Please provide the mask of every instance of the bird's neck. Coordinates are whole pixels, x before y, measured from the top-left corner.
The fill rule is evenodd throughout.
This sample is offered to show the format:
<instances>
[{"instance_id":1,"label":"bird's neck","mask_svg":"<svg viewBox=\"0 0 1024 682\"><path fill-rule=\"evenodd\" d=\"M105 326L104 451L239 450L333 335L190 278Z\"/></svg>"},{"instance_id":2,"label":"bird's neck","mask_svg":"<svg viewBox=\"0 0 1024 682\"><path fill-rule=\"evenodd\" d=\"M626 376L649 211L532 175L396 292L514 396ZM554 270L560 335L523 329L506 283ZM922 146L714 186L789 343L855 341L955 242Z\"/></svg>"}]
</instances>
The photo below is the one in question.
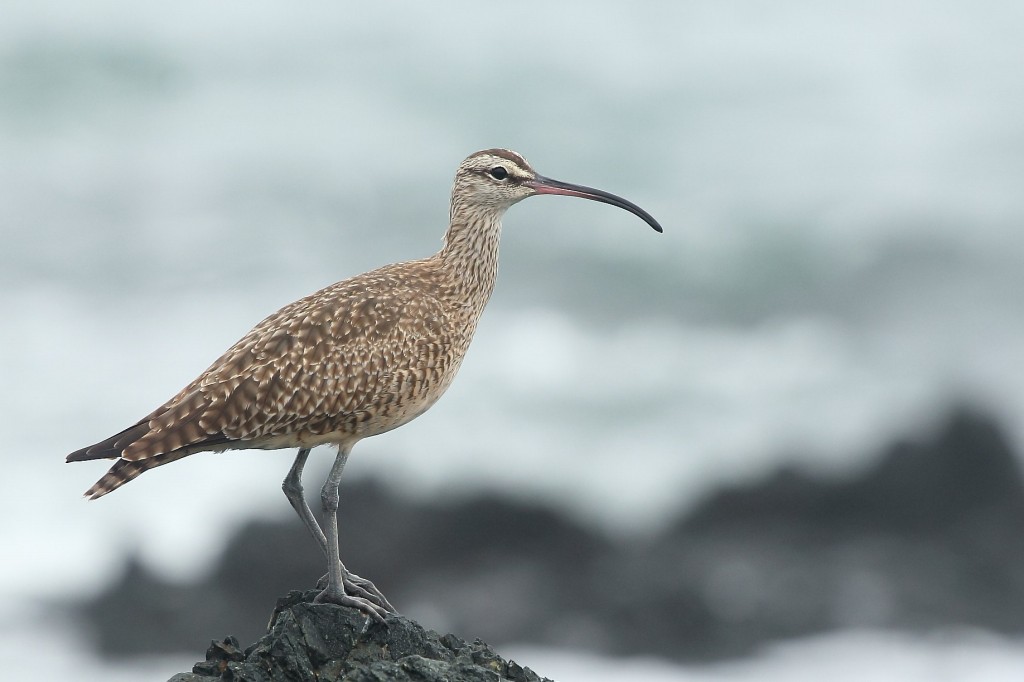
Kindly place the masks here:
<instances>
[{"instance_id":1,"label":"bird's neck","mask_svg":"<svg viewBox=\"0 0 1024 682\"><path fill-rule=\"evenodd\" d=\"M449 273L455 290L469 301L482 309L490 297L497 276L499 247L501 228L500 215L465 214L457 210L458 206L453 206L450 226L445 235L443 247L437 256L442 265Z\"/></svg>"}]
</instances>

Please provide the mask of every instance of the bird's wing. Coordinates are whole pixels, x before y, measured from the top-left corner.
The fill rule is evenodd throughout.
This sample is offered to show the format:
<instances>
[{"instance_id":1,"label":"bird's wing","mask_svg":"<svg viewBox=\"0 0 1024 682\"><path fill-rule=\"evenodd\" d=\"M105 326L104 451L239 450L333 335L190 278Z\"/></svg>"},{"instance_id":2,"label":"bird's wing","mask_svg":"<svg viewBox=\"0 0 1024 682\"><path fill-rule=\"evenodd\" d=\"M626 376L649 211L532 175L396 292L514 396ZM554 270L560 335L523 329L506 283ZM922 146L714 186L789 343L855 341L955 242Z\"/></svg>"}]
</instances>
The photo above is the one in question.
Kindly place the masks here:
<instances>
[{"instance_id":1,"label":"bird's wing","mask_svg":"<svg viewBox=\"0 0 1024 682\"><path fill-rule=\"evenodd\" d=\"M447 335L452 331L441 303L418 287L390 279L383 273L376 271L329 287L287 306L263 321L227 351L194 381L111 445L123 444L119 457L134 461L186 448L191 452L221 447L242 441L258 445L257 441L298 433L320 435L357 428L374 410L401 408L403 401L443 375L452 361Z\"/></svg>"}]
</instances>

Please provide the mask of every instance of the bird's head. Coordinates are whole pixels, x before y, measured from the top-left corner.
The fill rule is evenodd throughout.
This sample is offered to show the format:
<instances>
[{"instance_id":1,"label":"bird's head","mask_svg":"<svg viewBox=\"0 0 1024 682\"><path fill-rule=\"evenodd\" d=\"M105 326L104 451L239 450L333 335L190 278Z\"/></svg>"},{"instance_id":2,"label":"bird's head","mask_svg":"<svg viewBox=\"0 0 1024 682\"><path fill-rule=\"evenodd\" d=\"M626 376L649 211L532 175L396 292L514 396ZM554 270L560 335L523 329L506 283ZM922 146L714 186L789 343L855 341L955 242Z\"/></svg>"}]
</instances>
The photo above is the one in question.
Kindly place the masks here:
<instances>
[{"instance_id":1,"label":"bird's head","mask_svg":"<svg viewBox=\"0 0 1024 682\"><path fill-rule=\"evenodd\" d=\"M511 206L525 198L538 194L553 194L586 198L622 208L640 217L659 233L663 229L652 216L634 203L605 191L546 178L535 172L526 160L516 152L504 149L490 149L473 153L461 163L456 173L453 191L452 209L474 213L484 212L499 217Z\"/></svg>"}]
</instances>

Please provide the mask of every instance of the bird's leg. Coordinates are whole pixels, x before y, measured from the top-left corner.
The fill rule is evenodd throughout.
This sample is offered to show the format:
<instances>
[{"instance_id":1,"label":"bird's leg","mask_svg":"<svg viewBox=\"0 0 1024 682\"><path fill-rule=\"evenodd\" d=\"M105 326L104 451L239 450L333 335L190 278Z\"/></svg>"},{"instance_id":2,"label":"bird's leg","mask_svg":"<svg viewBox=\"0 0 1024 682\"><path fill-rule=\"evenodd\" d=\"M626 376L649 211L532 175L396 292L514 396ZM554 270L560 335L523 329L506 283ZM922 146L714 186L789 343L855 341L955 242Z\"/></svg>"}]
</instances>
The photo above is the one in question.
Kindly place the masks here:
<instances>
[{"instance_id":1,"label":"bird's leg","mask_svg":"<svg viewBox=\"0 0 1024 682\"><path fill-rule=\"evenodd\" d=\"M347 571L340 559L337 513L339 502L339 488L341 476L352 446L340 446L339 452L322 489L321 494L326 532L326 546L328 563L327 586L316 598L316 602L327 602L356 607L368 615L383 623L386 614L395 610L372 583Z\"/></svg>"},{"instance_id":2,"label":"bird's leg","mask_svg":"<svg viewBox=\"0 0 1024 682\"><path fill-rule=\"evenodd\" d=\"M325 556L329 558L327 538L317 522L305 498L301 478L303 470L311 450L310 448L302 448L299 452L288 474L281 485L288 500L320 547ZM343 585L346 591L370 600L391 612L397 612L394 608L379 590L371 582L348 571L343 567ZM324 575L317 583L317 588L324 589L329 583L329 575Z\"/></svg>"},{"instance_id":3,"label":"bird's leg","mask_svg":"<svg viewBox=\"0 0 1024 682\"><path fill-rule=\"evenodd\" d=\"M299 452L288 474L282 483L282 488L288 500L300 517L310 533L318 543L325 556L327 555L327 540L304 497L301 477L303 469L310 453L310 448L302 448Z\"/></svg>"}]
</instances>

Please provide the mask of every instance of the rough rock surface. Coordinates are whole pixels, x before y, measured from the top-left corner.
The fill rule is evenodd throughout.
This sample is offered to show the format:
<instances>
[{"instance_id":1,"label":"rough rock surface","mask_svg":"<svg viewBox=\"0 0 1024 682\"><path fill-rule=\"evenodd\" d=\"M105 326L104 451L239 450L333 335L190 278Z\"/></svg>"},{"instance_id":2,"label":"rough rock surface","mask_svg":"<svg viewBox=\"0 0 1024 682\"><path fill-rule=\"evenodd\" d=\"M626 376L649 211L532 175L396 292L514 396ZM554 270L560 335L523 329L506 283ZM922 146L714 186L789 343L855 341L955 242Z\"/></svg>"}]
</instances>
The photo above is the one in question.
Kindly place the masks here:
<instances>
[{"instance_id":1,"label":"rough rock surface","mask_svg":"<svg viewBox=\"0 0 1024 682\"><path fill-rule=\"evenodd\" d=\"M502 658L482 641L468 643L451 634L441 636L400 615L388 616L386 627L368 619L355 609L311 602L317 591L304 592L294 591L278 602L266 635L242 652L233 636L212 643L204 661L196 664L191 673L178 673L168 682L282 682L345 680L349 682L417 681L458 682L541 682L545 680L529 669Z\"/></svg>"}]
</instances>

